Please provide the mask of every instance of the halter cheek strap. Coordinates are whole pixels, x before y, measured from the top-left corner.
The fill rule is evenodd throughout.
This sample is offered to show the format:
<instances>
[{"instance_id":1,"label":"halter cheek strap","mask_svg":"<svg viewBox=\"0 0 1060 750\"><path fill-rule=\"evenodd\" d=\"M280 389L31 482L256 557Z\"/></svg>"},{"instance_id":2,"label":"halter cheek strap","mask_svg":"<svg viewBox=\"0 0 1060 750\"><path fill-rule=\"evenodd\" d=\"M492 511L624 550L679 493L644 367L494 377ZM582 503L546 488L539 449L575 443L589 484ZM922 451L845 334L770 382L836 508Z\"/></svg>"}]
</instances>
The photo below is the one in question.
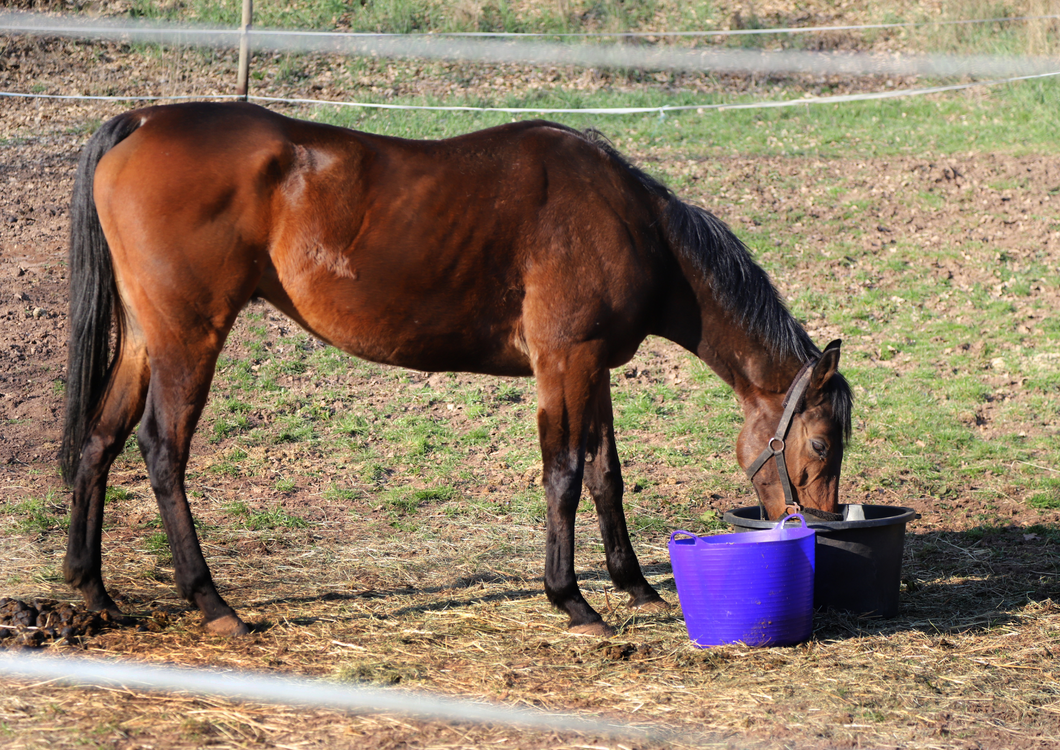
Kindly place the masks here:
<instances>
[{"instance_id":1,"label":"halter cheek strap","mask_svg":"<svg viewBox=\"0 0 1060 750\"><path fill-rule=\"evenodd\" d=\"M775 435L768 441L767 445L746 471L748 478L752 480L770 458L775 459L787 506L799 507L796 501L788 473L784 454L786 437L794 414L809 384L817 358L804 364L787 391L783 404L783 411Z\"/></svg>"}]
</instances>

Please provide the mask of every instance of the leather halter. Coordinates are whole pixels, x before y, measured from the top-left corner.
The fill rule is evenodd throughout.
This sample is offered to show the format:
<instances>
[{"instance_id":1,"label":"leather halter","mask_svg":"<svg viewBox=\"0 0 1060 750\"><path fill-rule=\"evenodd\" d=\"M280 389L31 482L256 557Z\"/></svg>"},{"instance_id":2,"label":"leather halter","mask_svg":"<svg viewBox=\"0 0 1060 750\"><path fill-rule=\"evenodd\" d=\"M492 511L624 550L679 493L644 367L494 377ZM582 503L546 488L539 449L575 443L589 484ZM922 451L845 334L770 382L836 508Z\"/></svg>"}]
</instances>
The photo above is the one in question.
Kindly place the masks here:
<instances>
[{"instance_id":1,"label":"leather halter","mask_svg":"<svg viewBox=\"0 0 1060 750\"><path fill-rule=\"evenodd\" d=\"M801 509L795 499L786 465L784 453L786 447L785 440L794 414L808 386L818 359L815 358L805 363L790 385L783 403L783 411L775 435L768 441L767 445L755 460L745 471L751 481L771 457L775 459L787 506L793 506L798 513ZM759 497L759 499L764 512L764 505Z\"/></svg>"}]
</instances>

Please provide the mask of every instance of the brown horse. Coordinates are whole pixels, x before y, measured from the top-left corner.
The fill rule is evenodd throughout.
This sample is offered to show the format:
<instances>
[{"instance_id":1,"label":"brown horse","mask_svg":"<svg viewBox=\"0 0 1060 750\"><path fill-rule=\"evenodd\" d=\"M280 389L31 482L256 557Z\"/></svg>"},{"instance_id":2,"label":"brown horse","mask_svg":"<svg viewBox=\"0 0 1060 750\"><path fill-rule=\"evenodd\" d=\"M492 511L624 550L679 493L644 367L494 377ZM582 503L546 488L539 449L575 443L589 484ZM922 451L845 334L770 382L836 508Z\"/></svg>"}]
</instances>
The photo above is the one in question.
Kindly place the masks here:
<instances>
[{"instance_id":1,"label":"brown horse","mask_svg":"<svg viewBox=\"0 0 1060 750\"><path fill-rule=\"evenodd\" d=\"M248 628L218 594L198 542L184 489L191 439L208 394L217 358L240 310L255 296L265 299L324 341L361 358L406 368L535 377L547 518L544 588L551 603L568 614L572 632L613 633L579 591L573 562L575 513L583 481L597 508L610 578L636 608L668 607L642 575L625 523L607 370L628 362L648 334L663 336L697 355L734 389L746 415L736 454L745 469L763 452L752 481L771 519L792 505L834 513L844 444L850 425L850 390L838 371L838 341L820 352L784 306L768 278L728 227L710 213L682 202L664 186L627 162L600 136L541 121L515 123L442 141L408 141L290 119L253 105L193 103L142 109L118 116L101 127L81 154L72 206L70 350L61 470L74 495L64 575L90 607L120 614L101 575L101 532L108 470L135 426L171 548L178 590L201 609L210 632L244 634Z\"/></svg>"}]
</instances>

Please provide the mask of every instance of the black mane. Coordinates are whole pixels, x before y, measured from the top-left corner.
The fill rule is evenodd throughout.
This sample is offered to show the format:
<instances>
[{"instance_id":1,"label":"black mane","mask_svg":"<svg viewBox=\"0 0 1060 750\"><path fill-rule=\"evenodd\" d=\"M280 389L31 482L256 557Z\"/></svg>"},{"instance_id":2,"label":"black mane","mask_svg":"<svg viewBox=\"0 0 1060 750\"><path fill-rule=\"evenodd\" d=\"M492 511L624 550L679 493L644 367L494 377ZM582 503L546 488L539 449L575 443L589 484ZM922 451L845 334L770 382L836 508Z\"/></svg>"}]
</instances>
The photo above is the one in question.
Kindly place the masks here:
<instances>
[{"instance_id":1,"label":"black mane","mask_svg":"<svg viewBox=\"0 0 1060 750\"><path fill-rule=\"evenodd\" d=\"M767 274L754 260L748 248L723 221L709 211L682 201L666 186L627 160L604 135L593 128L585 132L585 137L636 178L643 188L665 204L667 238L672 248L691 260L707 281L717 301L747 330L760 339L773 355L782 358L792 357L803 363L818 358L822 353L788 309ZM827 386L835 419L843 426L845 439L850 436L852 395L847 381L838 373Z\"/></svg>"}]
</instances>

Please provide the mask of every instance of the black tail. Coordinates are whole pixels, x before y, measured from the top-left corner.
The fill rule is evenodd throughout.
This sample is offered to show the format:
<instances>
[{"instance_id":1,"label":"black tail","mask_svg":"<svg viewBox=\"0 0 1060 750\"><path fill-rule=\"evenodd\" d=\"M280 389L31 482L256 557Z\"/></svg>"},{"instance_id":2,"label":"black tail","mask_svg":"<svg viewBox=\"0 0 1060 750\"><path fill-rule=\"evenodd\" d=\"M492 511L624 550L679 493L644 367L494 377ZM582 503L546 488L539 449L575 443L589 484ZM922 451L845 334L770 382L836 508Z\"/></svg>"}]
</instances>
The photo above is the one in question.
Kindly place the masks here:
<instances>
[{"instance_id":1,"label":"black tail","mask_svg":"<svg viewBox=\"0 0 1060 750\"><path fill-rule=\"evenodd\" d=\"M122 327L121 312L109 248L101 226L94 201L93 182L98 163L109 150L133 133L142 123L141 117L128 114L114 118L101 127L87 143L80 157L71 204L71 237L69 255L69 276L70 292L68 362L63 436L60 454L60 464L63 480L69 486L73 483L90 420L94 417L105 388L111 363L110 335L112 319L116 324L115 352L120 350Z\"/></svg>"}]
</instances>

